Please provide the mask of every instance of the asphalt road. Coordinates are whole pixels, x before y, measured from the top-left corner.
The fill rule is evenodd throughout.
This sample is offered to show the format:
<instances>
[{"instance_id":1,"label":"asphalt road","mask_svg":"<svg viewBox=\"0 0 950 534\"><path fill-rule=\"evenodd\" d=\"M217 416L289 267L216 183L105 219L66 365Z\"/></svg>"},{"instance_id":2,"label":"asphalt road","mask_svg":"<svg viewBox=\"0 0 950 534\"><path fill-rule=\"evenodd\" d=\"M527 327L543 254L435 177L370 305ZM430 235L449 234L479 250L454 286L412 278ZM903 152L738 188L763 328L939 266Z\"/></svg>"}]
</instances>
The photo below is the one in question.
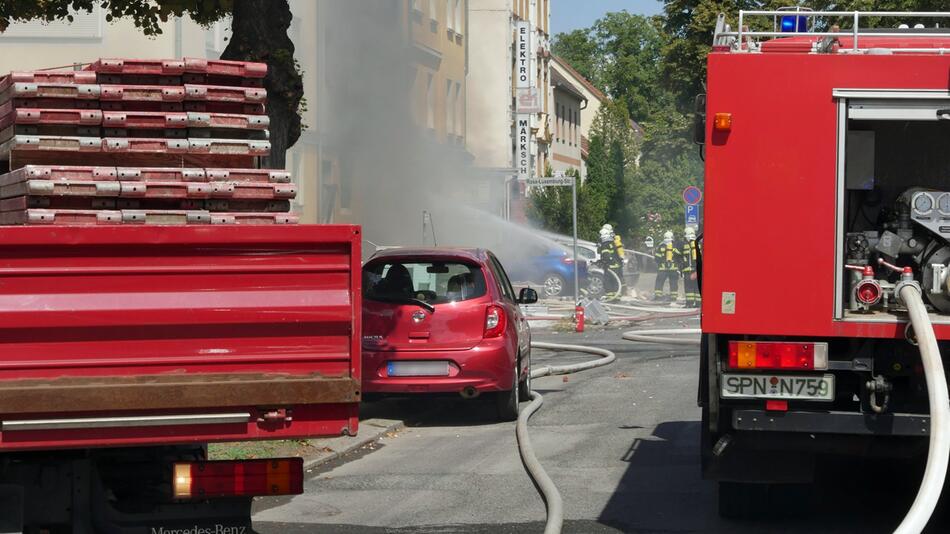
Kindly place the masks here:
<instances>
[{"instance_id":1,"label":"asphalt road","mask_svg":"<svg viewBox=\"0 0 950 534\"><path fill-rule=\"evenodd\" d=\"M822 466L822 480L811 490L790 494L788 504L754 522L732 522L717 517L716 484L700 480L698 444L700 411L696 406L697 349L689 346L641 345L621 341L619 329L581 334L535 334L537 340L592 344L616 351L619 360L613 365L565 377L546 377L535 381L534 388L545 396L545 405L531 420L530 431L538 457L560 489L565 501L565 533L629 532L790 532L891 532L912 498L918 474L913 466L888 467L880 462L835 462ZM393 402L389 409L415 410L411 427L370 447L309 473L305 494L291 499L264 499L256 502L255 527L260 533L489 533L542 532L545 508L520 464L512 423L494 423L492 406L485 402L448 399L418 402ZM534 364L553 359L559 362L583 361L590 356L537 352ZM946 531L946 521L939 522L934 531Z\"/></svg>"}]
</instances>

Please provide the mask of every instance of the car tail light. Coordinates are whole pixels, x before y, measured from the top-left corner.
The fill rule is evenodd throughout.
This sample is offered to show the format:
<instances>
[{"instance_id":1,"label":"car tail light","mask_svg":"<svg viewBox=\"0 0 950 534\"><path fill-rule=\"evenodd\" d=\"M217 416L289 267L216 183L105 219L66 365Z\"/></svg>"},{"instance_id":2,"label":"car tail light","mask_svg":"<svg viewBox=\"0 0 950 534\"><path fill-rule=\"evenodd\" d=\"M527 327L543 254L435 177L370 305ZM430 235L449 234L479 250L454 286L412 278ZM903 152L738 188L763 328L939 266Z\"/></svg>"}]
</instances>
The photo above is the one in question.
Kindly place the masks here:
<instances>
[{"instance_id":1,"label":"car tail light","mask_svg":"<svg viewBox=\"0 0 950 534\"><path fill-rule=\"evenodd\" d=\"M574 263L574 259L570 256L563 256L561 261L565 264L570 265Z\"/></svg>"},{"instance_id":2,"label":"car tail light","mask_svg":"<svg viewBox=\"0 0 950 534\"><path fill-rule=\"evenodd\" d=\"M487 307L484 336L486 338L492 338L501 336L504 332L506 327L506 315L503 308L494 305Z\"/></svg>"},{"instance_id":3,"label":"car tail light","mask_svg":"<svg viewBox=\"0 0 950 534\"><path fill-rule=\"evenodd\" d=\"M174 498L179 499L201 499L219 497L255 496L276 495L295 495L303 493L303 458L283 458L281 459L221 461L183 462L175 463L173 467L174 485Z\"/></svg>"},{"instance_id":4,"label":"car tail light","mask_svg":"<svg viewBox=\"0 0 950 534\"><path fill-rule=\"evenodd\" d=\"M828 369L828 343L772 342L740 341L729 341L729 367L733 369L752 369L807 370Z\"/></svg>"}]
</instances>

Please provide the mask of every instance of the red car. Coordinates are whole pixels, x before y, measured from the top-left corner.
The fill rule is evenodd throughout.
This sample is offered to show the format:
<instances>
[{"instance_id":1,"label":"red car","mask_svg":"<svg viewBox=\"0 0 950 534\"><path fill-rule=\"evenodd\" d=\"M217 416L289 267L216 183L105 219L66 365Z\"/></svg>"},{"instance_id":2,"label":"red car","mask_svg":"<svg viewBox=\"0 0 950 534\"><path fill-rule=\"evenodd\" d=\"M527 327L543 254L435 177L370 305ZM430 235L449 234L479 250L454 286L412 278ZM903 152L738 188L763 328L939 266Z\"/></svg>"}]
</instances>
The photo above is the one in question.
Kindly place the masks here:
<instances>
[{"instance_id":1,"label":"red car","mask_svg":"<svg viewBox=\"0 0 950 534\"><path fill-rule=\"evenodd\" d=\"M527 399L530 388L530 331L519 305L537 302L537 292L527 287L516 296L502 265L491 252L484 250L430 248L426 249L389 249L376 254L363 266L363 389L365 394L457 393L468 399L487 394L495 397L500 420L517 419L519 401Z\"/></svg>"}]
</instances>

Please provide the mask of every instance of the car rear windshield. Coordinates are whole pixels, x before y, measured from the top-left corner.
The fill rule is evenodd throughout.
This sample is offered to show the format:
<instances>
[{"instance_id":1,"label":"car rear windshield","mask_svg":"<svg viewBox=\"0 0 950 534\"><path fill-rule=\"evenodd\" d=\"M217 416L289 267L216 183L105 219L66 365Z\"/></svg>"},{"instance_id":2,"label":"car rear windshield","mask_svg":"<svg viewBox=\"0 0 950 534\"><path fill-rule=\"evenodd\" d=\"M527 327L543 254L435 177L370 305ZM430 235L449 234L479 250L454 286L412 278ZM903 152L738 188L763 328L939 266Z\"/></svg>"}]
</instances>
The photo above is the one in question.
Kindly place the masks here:
<instances>
[{"instance_id":1,"label":"car rear windshield","mask_svg":"<svg viewBox=\"0 0 950 534\"><path fill-rule=\"evenodd\" d=\"M385 261L373 262L364 267L363 276L364 298L371 300L390 301L410 298L422 300L430 304L441 304L478 298L486 295L486 282L480 267L454 261L436 262L408 260L410 261Z\"/></svg>"}]
</instances>

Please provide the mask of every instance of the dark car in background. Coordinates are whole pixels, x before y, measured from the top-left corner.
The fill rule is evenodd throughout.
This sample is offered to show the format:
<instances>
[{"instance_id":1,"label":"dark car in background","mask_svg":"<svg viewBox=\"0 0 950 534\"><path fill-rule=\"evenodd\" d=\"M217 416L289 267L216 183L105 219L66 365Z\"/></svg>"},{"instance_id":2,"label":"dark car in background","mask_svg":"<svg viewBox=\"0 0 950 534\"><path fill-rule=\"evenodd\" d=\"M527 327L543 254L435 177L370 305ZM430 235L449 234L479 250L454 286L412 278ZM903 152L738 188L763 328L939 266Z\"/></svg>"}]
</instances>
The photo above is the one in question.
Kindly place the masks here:
<instances>
[{"instance_id":1,"label":"dark car in background","mask_svg":"<svg viewBox=\"0 0 950 534\"><path fill-rule=\"evenodd\" d=\"M503 257L511 279L517 283L539 284L542 295L547 298L567 297L573 295L574 273L575 267L573 253L565 248L555 243L540 242L525 245L525 249L516 254L512 254L508 257ZM588 262L578 257L578 276L580 287L584 289L587 285L588 271Z\"/></svg>"},{"instance_id":2,"label":"dark car in background","mask_svg":"<svg viewBox=\"0 0 950 534\"><path fill-rule=\"evenodd\" d=\"M416 249L395 248L379 252L367 261L363 268L363 308L362 371L363 391L368 396L438 393L454 393L470 399L484 394L495 397L499 419L512 421L518 416L518 403L530 397L530 330L519 305L537 302L537 292L526 288L516 295L500 261L488 250L438 248Z\"/></svg>"}]
</instances>

